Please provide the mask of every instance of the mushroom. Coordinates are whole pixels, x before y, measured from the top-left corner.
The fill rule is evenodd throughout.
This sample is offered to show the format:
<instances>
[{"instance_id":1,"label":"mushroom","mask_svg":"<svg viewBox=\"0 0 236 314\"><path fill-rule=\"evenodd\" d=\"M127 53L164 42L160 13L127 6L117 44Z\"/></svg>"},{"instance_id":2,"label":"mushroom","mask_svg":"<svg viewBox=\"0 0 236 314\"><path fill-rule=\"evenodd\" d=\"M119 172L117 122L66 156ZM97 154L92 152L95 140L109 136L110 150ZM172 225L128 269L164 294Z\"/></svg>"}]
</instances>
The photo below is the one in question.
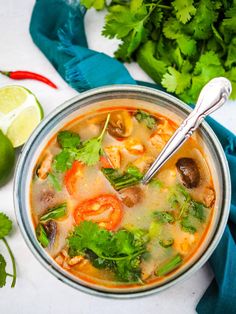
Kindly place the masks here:
<instances>
[{"instance_id":1,"label":"mushroom","mask_svg":"<svg viewBox=\"0 0 236 314\"><path fill-rule=\"evenodd\" d=\"M132 207L141 201L143 197L143 192L141 188L136 186L131 187L127 188L121 190L120 192L123 203L128 207Z\"/></svg>"},{"instance_id":2,"label":"mushroom","mask_svg":"<svg viewBox=\"0 0 236 314\"><path fill-rule=\"evenodd\" d=\"M48 238L50 242L50 244L51 246L54 242L56 237L57 229L57 225L55 221L51 220L50 220L44 224L44 228L46 232Z\"/></svg>"},{"instance_id":3,"label":"mushroom","mask_svg":"<svg viewBox=\"0 0 236 314\"><path fill-rule=\"evenodd\" d=\"M128 112L123 110L124 111L121 111L113 112L111 115L108 127L108 131L111 136L119 138L125 138L131 135L133 128L133 124L131 116Z\"/></svg>"},{"instance_id":4,"label":"mushroom","mask_svg":"<svg viewBox=\"0 0 236 314\"><path fill-rule=\"evenodd\" d=\"M193 188L197 187L200 181L200 173L197 165L195 161L191 158L184 157L186 158L181 158L177 161L176 166L180 174L184 185L188 188Z\"/></svg>"}]
</instances>

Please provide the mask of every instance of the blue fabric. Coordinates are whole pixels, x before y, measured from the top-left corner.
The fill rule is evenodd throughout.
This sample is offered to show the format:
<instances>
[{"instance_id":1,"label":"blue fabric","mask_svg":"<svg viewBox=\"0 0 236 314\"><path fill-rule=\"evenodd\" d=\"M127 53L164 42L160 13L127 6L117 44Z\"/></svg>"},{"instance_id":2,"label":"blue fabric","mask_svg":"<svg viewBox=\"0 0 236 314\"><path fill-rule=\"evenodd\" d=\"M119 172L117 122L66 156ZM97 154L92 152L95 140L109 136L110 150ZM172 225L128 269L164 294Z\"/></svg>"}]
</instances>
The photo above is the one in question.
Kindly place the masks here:
<instances>
[{"instance_id":1,"label":"blue fabric","mask_svg":"<svg viewBox=\"0 0 236 314\"><path fill-rule=\"evenodd\" d=\"M95 87L114 84L138 84L147 85L155 88L159 88L158 86L142 82L136 82L129 74L123 65L116 60L104 54L88 49L83 20L85 12L84 8L80 6L78 0L38 0L35 5L32 16L30 27L31 35L35 43L41 50L61 75L72 87L81 92ZM229 221L222 238L217 248L210 259L210 263L215 275L214 279L197 306L198 313L214 313L219 314L223 313L230 314L236 313L236 137L229 131L211 118L208 118L208 122L215 132L219 139L224 149L230 168L232 183L232 201Z\"/></svg>"}]
</instances>

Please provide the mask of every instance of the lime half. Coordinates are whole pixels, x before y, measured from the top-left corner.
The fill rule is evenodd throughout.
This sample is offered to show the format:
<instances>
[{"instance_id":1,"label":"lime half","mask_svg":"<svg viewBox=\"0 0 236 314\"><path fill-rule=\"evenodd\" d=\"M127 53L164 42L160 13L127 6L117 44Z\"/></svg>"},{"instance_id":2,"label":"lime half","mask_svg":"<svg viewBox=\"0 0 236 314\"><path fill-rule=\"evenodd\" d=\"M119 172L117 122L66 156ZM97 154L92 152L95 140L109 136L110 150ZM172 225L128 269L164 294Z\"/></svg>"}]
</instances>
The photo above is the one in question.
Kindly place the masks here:
<instances>
[{"instance_id":1,"label":"lime half","mask_svg":"<svg viewBox=\"0 0 236 314\"><path fill-rule=\"evenodd\" d=\"M21 86L6 86L0 89L0 128L5 135L9 138L13 145L13 147L18 147L24 144L27 140L32 132L42 119L43 117L43 110L40 104L37 99L30 91L25 88Z\"/></svg>"}]
</instances>

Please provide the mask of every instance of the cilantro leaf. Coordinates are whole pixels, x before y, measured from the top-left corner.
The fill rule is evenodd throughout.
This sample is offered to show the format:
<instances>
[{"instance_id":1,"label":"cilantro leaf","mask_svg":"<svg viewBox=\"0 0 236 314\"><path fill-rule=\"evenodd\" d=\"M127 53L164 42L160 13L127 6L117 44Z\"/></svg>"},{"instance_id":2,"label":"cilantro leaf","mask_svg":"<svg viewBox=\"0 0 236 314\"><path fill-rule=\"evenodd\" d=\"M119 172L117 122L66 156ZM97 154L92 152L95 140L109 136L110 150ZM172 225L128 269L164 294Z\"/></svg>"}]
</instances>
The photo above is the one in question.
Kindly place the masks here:
<instances>
[{"instance_id":1,"label":"cilantro leaf","mask_svg":"<svg viewBox=\"0 0 236 314\"><path fill-rule=\"evenodd\" d=\"M174 7L176 12L176 16L178 20L185 24L185 23L189 21L194 14L196 13L196 9L193 5L194 0L186 0L184 1L180 0L176 0L172 2L173 7Z\"/></svg>"},{"instance_id":2,"label":"cilantro leaf","mask_svg":"<svg viewBox=\"0 0 236 314\"><path fill-rule=\"evenodd\" d=\"M0 212L0 238L3 242L4 243L9 254L12 262L13 271L13 275L7 273L6 270L6 262L3 256L0 253L0 288L4 286L6 283L6 277L11 275L12 279L12 283L11 285L12 289L15 285L16 281L16 265L14 256L7 241L4 237L8 236L12 229L12 222L5 214Z\"/></svg>"},{"instance_id":3,"label":"cilantro leaf","mask_svg":"<svg viewBox=\"0 0 236 314\"><path fill-rule=\"evenodd\" d=\"M62 148L77 148L80 144L80 138L79 134L70 131L64 130L66 131L60 131L57 136L57 141L61 147Z\"/></svg>"},{"instance_id":4,"label":"cilantro leaf","mask_svg":"<svg viewBox=\"0 0 236 314\"><path fill-rule=\"evenodd\" d=\"M99 157L101 152L101 148L102 140L108 124L110 118L110 114L108 114L105 124L100 136L90 139L81 143L79 147L77 148L80 142L80 138L77 134L66 131L63 131L58 134L58 141L63 148L61 152L54 157L53 165L53 169L58 172L64 172L72 167L73 161L78 160L90 166L95 165L99 161Z\"/></svg>"},{"instance_id":5,"label":"cilantro leaf","mask_svg":"<svg viewBox=\"0 0 236 314\"><path fill-rule=\"evenodd\" d=\"M109 13L106 17L106 23L102 32L103 35L109 38L115 38L121 39L126 37L130 35L129 39L129 43L126 48L127 56L128 57L136 50L141 43L145 37L146 33L144 26L144 20L147 14L145 7L141 7L141 9L136 7L137 11L133 14L129 7L116 5L110 8Z\"/></svg>"},{"instance_id":6,"label":"cilantro leaf","mask_svg":"<svg viewBox=\"0 0 236 314\"><path fill-rule=\"evenodd\" d=\"M104 268L112 270L116 275L119 280L124 281L131 282L139 280L140 274L140 265L142 256L146 251L146 244L149 238L145 237L145 232L139 229L132 232L125 229L120 230L114 233L105 229L101 228L96 224L90 221L83 221L77 226L68 238L69 250L69 255L72 256L82 254L89 258L95 267L100 268Z\"/></svg>"},{"instance_id":7,"label":"cilantro leaf","mask_svg":"<svg viewBox=\"0 0 236 314\"><path fill-rule=\"evenodd\" d=\"M225 15L226 17L223 21L222 25L223 25L226 31L229 31L235 33L236 31L236 3L235 6L234 6L227 11L226 11Z\"/></svg>"},{"instance_id":8,"label":"cilantro leaf","mask_svg":"<svg viewBox=\"0 0 236 314\"><path fill-rule=\"evenodd\" d=\"M196 44L197 44L196 40L192 39L190 36L184 35L180 35L176 40L181 52L185 55L188 56L192 56L196 54L197 48Z\"/></svg>"},{"instance_id":9,"label":"cilantro leaf","mask_svg":"<svg viewBox=\"0 0 236 314\"><path fill-rule=\"evenodd\" d=\"M170 92L174 93L184 101L194 103L197 99L199 92L206 83L215 76L227 76L232 82L233 89L231 99L236 99L235 66L236 1L188 0L184 1L178 0L163 2L148 0L113 0L106 5L108 12L103 30L103 35L109 38L117 38L121 41L118 49L115 53L115 57L124 62L136 61L139 65L156 83L160 84ZM83 0L88 3L87 7L95 6L92 0ZM190 65L187 70L184 64Z\"/></svg>"},{"instance_id":10,"label":"cilantro leaf","mask_svg":"<svg viewBox=\"0 0 236 314\"><path fill-rule=\"evenodd\" d=\"M148 74L148 75L156 81L160 81L163 75L166 71L167 65L166 61L164 61L155 57L155 44L151 41L147 41L144 45L143 44L137 53L137 61L141 68L143 68Z\"/></svg>"},{"instance_id":11,"label":"cilantro leaf","mask_svg":"<svg viewBox=\"0 0 236 314\"><path fill-rule=\"evenodd\" d=\"M172 223L176 220L175 219L172 213L170 212L160 211L157 211L153 212L153 218L158 222L163 224L168 223Z\"/></svg>"},{"instance_id":12,"label":"cilantro leaf","mask_svg":"<svg viewBox=\"0 0 236 314\"><path fill-rule=\"evenodd\" d=\"M0 253L0 288L1 288L6 285L6 280L7 276L6 269L6 262L3 256Z\"/></svg>"},{"instance_id":13,"label":"cilantro leaf","mask_svg":"<svg viewBox=\"0 0 236 314\"><path fill-rule=\"evenodd\" d=\"M193 234L198 230L195 229L197 228L193 226L190 222L188 217L184 217L181 222L181 227L183 231Z\"/></svg>"},{"instance_id":14,"label":"cilantro leaf","mask_svg":"<svg viewBox=\"0 0 236 314\"><path fill-rule=\"evenodd\" d=\"M164 87L166 87L167 91L171 92L175 92L178 94L180 94L184 92L191 84L191 75L187 73L182 73L172 67L168 67L168 72L164 75L162 80L161 82Z\"/></svg>"},{"instance_id":15,"label":"cilantro leaf","mask_svg":"<svg viewBox=\"0 0 236 314\"><path fill-rule=\"evenodd\" d=\"M83 146L78 150L77 156L76 160L77 159L86 164L89 166L95 165L99 160L100 153L101 149L101 139L95 138L94 138L87 141L83 142Z\"/></svg>"},{"instance_id":16,"label":"cilantro leaf","mask_svg":"<svg viewBox=\"0 0 236 314\"><path fill-rule=\"evenodd\" d=\"M53 169L58 172L64 172L69 169L71 168L76 156L76 152L71 149L64 149L58 154L54 157L53 165Z\"/></svg>"},{"instance_id":17,"label":"cilantro leaf","mask_svg":"<svg viewBox=\"0 0 236 314\"><path fill-rule=\"evenodd\" d=\"M149 129L154 129L156 125L156 118L148 113L144 111L140 110L138 110L135 115L136 120L139 122L145 121L144 122Z\"/></svg>"},{"instance_id":18,"label":"cilantro leaf","mask_svg":"<svg viewBox=\"0 0 236 314\"><path fill-rule=\"evenodd\" d=\"M0 212L0 239L2 239L7 236L8 236L12 229L12 222L8 217L8 216L3 213Z\"/></svg>"},{"instance_id":19,"label":"cilantro leaf","mask_svg":"<svg viewBox=\"0 0 236 314\"><path fill-rule=\"evenodd\" d=\"M229 67L233 67L231 66L236 65L236 37L232 39L231 42L228 47L227 60L226 58L225 66Z\"/></svg>"},{"instance_id":20,"label":"cilantro leaf","mask_svg":"<svg viewBox=\"0 0 236 314\"><path fill-rule=\"evenodd\" d=\"M102 140L108 124L110 118L110 114L108 114L104 127L100 135L100 136L93 138L82 143L82 144L81 148L79 148L76 154L76 158L75 159L80 161L88 165L89 166L95 165L99 160L99 159L101 152L101 148Z\"/></svg>"},{"instance_id":21,"label":"cilantro leaf","mask_svg":"<svg viewBox=\"0 0 236 314\"><path fill-rule=\"evenodd\" d=\"M204 222L206 218L205 215L205 209L206 209L204 205L203 204L192 200L189 212L192 216L198 219L202 222Z\"/></svg>"},{"instance_id":22,"label":"cilantro leaf","mask_svg":"<svg viewBox=\"0 0 236 314\"><path fill-rule=\"evenodd\" d=\"M218 11L215 7L213 1L209 0L200 0L197 5L197 10L195 15L191 21L186 25L186 32L187 32L192 35L194 39L207 39L211 37L212 35L212 30L211 25L217 20L219 12Z\"/></svg>"}]
</instances>

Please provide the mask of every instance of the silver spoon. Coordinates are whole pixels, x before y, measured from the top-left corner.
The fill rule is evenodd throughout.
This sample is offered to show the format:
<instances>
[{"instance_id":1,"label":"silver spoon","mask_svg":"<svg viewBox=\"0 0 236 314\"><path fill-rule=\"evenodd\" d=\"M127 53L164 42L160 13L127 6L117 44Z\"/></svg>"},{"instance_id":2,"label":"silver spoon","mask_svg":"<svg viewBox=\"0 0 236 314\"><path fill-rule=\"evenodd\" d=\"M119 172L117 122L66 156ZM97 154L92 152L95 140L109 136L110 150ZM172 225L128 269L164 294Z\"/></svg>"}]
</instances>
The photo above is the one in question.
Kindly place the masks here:
<instances>
[{"instance_id":1,"label":"silver spoon","mask_svg":"<svg viewBox=\"0 0 236 314\"><path fill-rule=\"evenodd\" d=\"M229 80L223 77L219 77L213 79L206 84L201 91L194 109L189 115L181 124L180 126L169 140L159 155L144 176L142 180L142 184L147 184L150 180L156 173L166 162L184 143L193 133L199 126L205 117L213 112L222 106L227 100L232 90L231 84Z\"/></svg>"}]
</instances>

